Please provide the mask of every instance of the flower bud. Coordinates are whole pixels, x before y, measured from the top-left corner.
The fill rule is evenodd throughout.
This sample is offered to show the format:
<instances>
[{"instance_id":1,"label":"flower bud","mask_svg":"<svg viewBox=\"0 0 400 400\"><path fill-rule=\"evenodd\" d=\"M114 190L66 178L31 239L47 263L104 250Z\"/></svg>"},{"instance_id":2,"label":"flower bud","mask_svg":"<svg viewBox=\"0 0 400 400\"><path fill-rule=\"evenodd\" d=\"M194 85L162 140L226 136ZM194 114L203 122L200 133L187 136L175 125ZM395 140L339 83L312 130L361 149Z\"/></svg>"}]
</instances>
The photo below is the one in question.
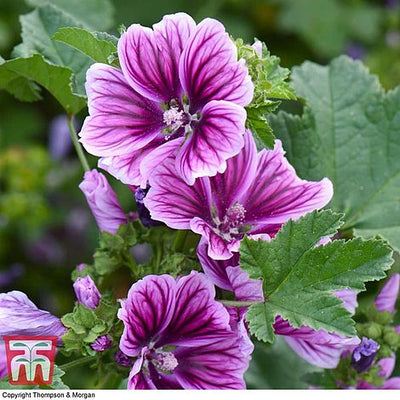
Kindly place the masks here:
<instances>
[{"instance_id":1,"label":"flower bud","mask_svg":"<svg viewBox=\"0 0 400 400\"><path fill-rule=\"evenodd\" d=\"M121 224L127 223L127 219L119 203L115 193L107 181L104 175L95 170L85 172L84 179L79 186L79 187L85 195L86 199L94 217L100 230L115 234Z\"/></svg>"},{"instance_id":2,"label":"flower bud","mask_svg":"<svg viewBox=\"0 0 400 400\"><path fill-rule=\"evenodd\" d=\"M382 328L379 324L372 322L367 324L365 325L367 325L364 331L366 336L370 338L375 340L381 337L382 333Z\"/></svg>"},{"instance_id":3,"label":"flower bud","mask_svg":"<svg viewBox=\"0 0 400 400\"><path fill-rule=\"evenodd\" d=\"M359 346L354 350L352 355L351 364L357 372L365 372L370 368L379 349L379 344L373 340L365 337L363 337L361 342Z\"/></svg>"},{"instance_id":4,"label":"flower bud","mask_svg":"<svg viewBox=\"0 0 400 400\"><path fill-rule=\"evenodd\" d=\"M120 350L118 350L114 355L114 359L117 364L123 367L131 367L133 364L133 360Z\"/></svg>"},{"instance_id":5,"label":"flower bud","mask_svg":"<svg viewBox=\"0 0 400 400\"><path fill-rule=\"evenodd\" d=\"M89 308L94 310L98 306L100 301L101 295L91 277L88 275L83 278L79 278L74 282L73 286L78 302Z\"/></svg>"},{"instance_id":6,"label":"flower bud","mask_svg":"<svg viewBox=\"0 0 400 400\"><path fill-rule=\"evenodd\" d=\"M112 341L109 335L101 335L103 336L99 336L90 346L94 351L98 352L102 352L110 348L112 344Z\"/></svg>"}]
</instances>

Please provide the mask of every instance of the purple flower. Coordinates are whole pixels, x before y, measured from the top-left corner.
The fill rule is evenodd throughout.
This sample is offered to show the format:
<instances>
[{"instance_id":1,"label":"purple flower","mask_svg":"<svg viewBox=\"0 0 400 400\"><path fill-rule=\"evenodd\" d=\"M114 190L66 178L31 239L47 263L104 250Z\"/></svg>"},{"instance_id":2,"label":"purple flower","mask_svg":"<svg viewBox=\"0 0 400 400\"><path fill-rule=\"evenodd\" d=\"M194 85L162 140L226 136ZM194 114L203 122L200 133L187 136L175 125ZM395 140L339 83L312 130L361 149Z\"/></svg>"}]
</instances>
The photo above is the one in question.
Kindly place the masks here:
<instances>
[{"instance_id":1,"label":"purple flower","mask_svg":"<svg viewBox=\"0 0 400 400\"><path fill-rule=\"evenodd\" d=\"M96 309L99 304L101 297L101 295L92 279L88 274L84 278L80 277L74 282L73 286L75 293L78 302L89 308L93 310Z\"/></svg>"},{"instance_id":2,"label":"purple flower","mask_svg":"<svg viewBox=\"0 0 400 400\"><path fill-rule=\"evenodd\" d=\"M375 305L378 311L382 312L387 311L393 314L395 311L395 305L399 294L400 284L400 273L395 273L390 277L382 288L380 292L377 296L375 300Z\"/></svg>"},{"instance_id":3,"label":"purple flower","mask_svg":"<svg viewBox=\"0 0 400 400\"><path fill-rule=\"evenodd\" d=\"M175 174L174 159L170 157L154 171L150 179L150 189L144 201L151 214L152 218L163 222L173 229L190 229L206 238L209 245L207 254L214 259L228 259L238 250L240 242L245 233L249 235L263 234L274 235L289 218L296 219L310 211L323 207L329 202L333 194L332 183L326 178L318 182L310 182L299 179L296 175L295 171L285 158L280 141L276 141L274 150L262 150L258 155L252 134L248 130L245 135L245 146L237 156L228 160L226 171L211 178L206 177L198 179L193 186L189 186Z\"/></svg>"},{"instance_id":4,"label":"purple flower","mask_svg":"<svg viewBox=\"0 0 400 400\"><path fill-rule=\"evenodd\" d=\"M131 367L133 364L133 360L120 350L118 350L114 355L114 359L117 364L123 367Z\"/></svg>"},{"instance_id":5,"label":"purple flower","mask_svg":"<svg viewBox=\"0 0 400 400\"><path fill-rule=\"evenodd\" d=\"M212 176L225 170L227 160L238 153L242 147L246 116L244 107L252 101L253 86L243 59L237 62L237 50L222 24L214 19L206 19L196 26L192 18L183 12L165 17L151 29L137 24L132 25L122 36L118 44L118 53L121 70L102 64L95 64L88 70L86 88L90 115L85 121L80 135L82 143L88 152L105 158L99 162L102 167L126 184L145 186L148 176L144 171L150 170L172 152L176 153L175 170L187 184L193 184L197 177Z\"/></svg>"},{"instance_id":6,"label":"purple flower","mask_svg":"<svg viewBox=\"0 0 400 400\"><path fill-rule=\"evenodd\" d=\"M343 337L334 333L329 333L323 330L317 331L311 328L304 326L297 328L290 326L289 322L284 320L279 316L275 319L274 328L275 334L282 335L287 343L292 349L296 353L308 362L322 368L335 368L339 363L342 353L347 350L352 349L361 341L356 337ZM239 266L234 267L227 267L226 272L236 299L240 301L263 301L262 286L262 280L251 280L247 273L242 270ZM352 296L350 304L354 303L356 296L354 292L347 290L334 293L337 297L344 295L348 302ZM241 307L237 312L237 321L243 320L247 308ZM247 333L242 333L243 342L246 343ZM231 316L234 315L230 309Z\"/></svg>"},{"instance_id":7,"label":"purple flower","mask_svg":"<svg viewBox=\"0 0 400 400\"><path fill-rule=\"evenodd\" d=\"M110 348L112 344L112 341L109 335L101 335L103 336L99 336L94 342L90 344L90 346L94 351L98 352L102 352Z\"/></svg>"},{"instance_id":8,"label":"purple flower","mask_svg":"<svg viewBox=\"0 0 400 400\"><path fill-rule=\"evenodd\" d=\"M4 335L45 335L56 336L59 338L66 333L67 329L63 325L60 319L45 311L38 309L34 303L30 301L24 293L17 291L13 291L0 294L0 337Z\"/></svg>"},{"instance_id":9,"label":"purple flower","mask_svg":"<svg viewBox=\"0 0 400 400\"><path fill-rule=\"evenodd\" d=\"M355 348L353 352L351 360L351 364L357 372L364 372L370 369L371 365L372 365L380 347L378 343L371 339L363 337L360 345Z\"/></svg>"},{"instance_id":10,"label":"purple flower","mask_svg":"<svg viewBox=\"0 0 400 400\"><path fill-rule=\"evenodd\" d=\"M242 352L238 336L230 327L229 314L220 302L214 301L215 293L214 287L203 274L193 272L188 276L181 277L176 280L167 275L156 276L150 275L134 284L128 294L128 298L121 302L122 307L117 315L124 323L125 327L120 343L120 349L129 357L138 357L129 375L128 389L245 389L243 375L248 366L250 354Z\"/></svg>"},{"instance_id":11,"label":"purple flower","mask_svg":"<svg viewBox=\"0 0 400 400\"><path fill-rule=\"evenodd\" d=\"M107 181L106 177L96 170L94 170L85 172L84 179L79 186L79 187L85 195L90 208L100 230L109 232L115 235L120 225L126 223L127 219L119 203L115 193Z\"/></svg>"}]
</instances>

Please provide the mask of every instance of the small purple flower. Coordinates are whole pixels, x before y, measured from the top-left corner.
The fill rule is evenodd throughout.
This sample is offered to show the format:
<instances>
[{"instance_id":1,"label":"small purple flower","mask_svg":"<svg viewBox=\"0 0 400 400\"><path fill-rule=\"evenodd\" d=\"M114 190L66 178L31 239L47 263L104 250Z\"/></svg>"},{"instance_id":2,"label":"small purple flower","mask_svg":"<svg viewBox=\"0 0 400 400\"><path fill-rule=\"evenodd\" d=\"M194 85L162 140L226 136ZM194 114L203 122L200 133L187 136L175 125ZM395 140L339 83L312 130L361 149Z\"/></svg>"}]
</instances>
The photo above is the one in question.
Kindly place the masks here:
<instances>
[{"instance_id":1,"label":"small purple flower","mask_svg":"<svg viewBox=\"0 0 400 400\"><path fill-rule=\"evenodd\" d=\"M149 211L144 204L144 199L146 196L149 189L149 185L145 188L147 189L137 188L135 192L135 197L137 208L137 210L138 216L143 225L148 228L156 226L162 225L162 223L158 221L151 219L150 213Z\"/></svg>"},{"instance_id":2,"label":"small purple flower","mask_svg":"<svg viewBox=\"0 0 400 400\"><path fill-rule=\"evenodd\" d=\"M59 338L65 334L67 330L62 324L60 319L45 311L38 309L34 303L30 301L24 293L17 291L12 291L7 293L0 293L0 337L4 335L45 335L56 336Z\"/></svg>"},{"instance_id":3,"label":"small purple flower","mask_svg":"<svg viewBox=\"0 0 400 400\"><path fill-rule=\"evenodd\" d=\"M231 329L229 314L222 304L214 300L215 294L214 287L203 274L192 272L190 275L175 279L167 275L155 276L151 274L133 285L126 300L122 301L118 316L124 323L125 327L120 343L120 349L129 357L138 357L129 375L128 389L245 389L243 375L248 366L250 354L243 352L238 334Z\"/></svg>"},{"instance_id":4,"label":"small purple flower","mask_svg":"<svg viewBox=\"0 0 400 400\"><path fill-rule=\"evenodd\" d=\"M115 193L107 181L106 177L96 170L94 170L85 172L84 179L79 186L84 194L94 217L100 230L109 232L115 234L121 224L127 223L127 219L119 203Z\"/></svg>"},{"instance_id":5,"label":"small purple flower","mask_svg":"<svg viewBox=\"0 0 400 400\"><path fill-rule=\"evenodd\" d=\"M120 350L118 350L114 355L114 359L117 364L123 367L132 367L133 363L132 359Z\"/></svg>"},{"instance_id":6,"label":"small purple flower","mask_svg":"<svg viewBox=\"0 0 400 400\"><path fill-rule=\"evenodd\" d=\"M109 335L101 335L103 336L99 336L94 342L90 344L90 346L94 351L98 352L102 352L108 349L112 346L112 341Z\"/></svg>"},{"instance_id":7,"label":"small purple flower","mask_svg":"<svg viewBox=\"0 0 400 400\"><path fill-rule=\"evenodd\" d=\"M245 135L245 146L238 155L228 160L226 172L210 178L198 178L193 186L189 186L175 174L174 159L170 157L154 171L150 178L150 189L143 202L149 210L152 218L163 222L173 229L189 229L203 236L208 242L208 255L215 259L229 259L233 253L238 251L240 243L245 234L252 235L262 234L275 235L282 225L291 218L296 219L310 211L323 207L329 202L333 194L332 183L326 178L318 182L310 182L299 179L295 171L285 158L281 143L277 141L273 150L263 150L257 154L256 145L251 134L248 130Z\"/></svg>"},{"instance_id":8,"label":"small purple flower","mask_svg":"<svg viewBox=\"0 0 400 400\"><path fill-rule=\"evenodd\" d=\"M387 311L393 314L395 311L395 305L399 294L400 284L400 273L395 273L390 277L382 288L380 292L377 296L375 300L375 305L378 311L382 312Z\"/></svg>"},{"instance_id":9,"label":"small purple flower","mask_svg":"<svg viewBox=\"0 0 400 400\"><path fill-rule=\"evenodd\" d=\"M78 302L91 309L96 309L99 304L101 297L101 295L92 279L88 274L83 278L79 277L74 283L73 286L75 293Z\"/></svg>"},{"instance_id":10,"label":"small purple flower","mask_svg":"<svg viewBox=\"0 0 400 400\"><path fill-rule=\"evenodd\" d=\"M378 352L380 345L372 339L367 338L363 337L361 342L359 346L357 346L353 352L351 360L351 364L357 372L364 372L370 369L374 361L375 357Z\"/></svg>"},{"instance_id":11,"label":"small purple flower","mask_svg":"<svg viewBox=\"0 0 400 400\"><path fill-rule=\"evenodd\" d=\"M103 157L99 165L120 180L128 184L145 186L148 175L143 172L150 170L172 152L176 153L175 170L187 184L193 184L197 177L212 176L225 170L227 160L238 153L243 146L246 115L244 107L252 101L253 86L243 59L237 62L237 50L222 24L216 20L207 18L197 25L191 17L183 12L166 16L151 29L137 24L131 25L118 42L118 53L121 70L102 64L95 64L88 70L86 88L88 98L89 116L85 121L80 134L82 143L89 153Z\"/></svg>"}]
</instances>

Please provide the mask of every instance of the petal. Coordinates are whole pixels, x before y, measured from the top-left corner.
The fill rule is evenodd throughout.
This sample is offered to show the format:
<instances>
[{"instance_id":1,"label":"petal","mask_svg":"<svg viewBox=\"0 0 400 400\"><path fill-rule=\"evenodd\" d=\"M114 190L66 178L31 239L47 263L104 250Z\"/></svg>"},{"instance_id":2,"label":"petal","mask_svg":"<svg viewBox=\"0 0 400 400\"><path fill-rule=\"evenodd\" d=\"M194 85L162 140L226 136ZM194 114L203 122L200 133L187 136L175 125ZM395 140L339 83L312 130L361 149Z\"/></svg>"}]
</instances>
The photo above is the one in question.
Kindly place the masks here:
<instances>
[{"instance_id":1,"label":"petal","mask_svg":"<svg viewBox=\"0 0 400 400\"><path fill-rule=\"evenodd\" d=\"M151 379L142 372L142 368L144 360L143 353L142 356L137 359L130 372L128 379L127 385L127 389L132 390L142 390L157 389L151 380Z\"/></svg>"},{"instance_id":2,"label":"petal","mask_svg":"<svg viewBox=\"0 0 400 400\"><path fill-rule=\"evenodd\" d=\"M355 314L355 311L358 305L357 298L357 293L354 291L350 289L344 289L342 290L336 291L332 294L339 298L343 301L343 305L351 314Z\"/></svg>"},{"instance_id":3,"label":"petal","mask_svg":"<svg viewBox=\"0 0 400 400\"><path fill-rule=\"evenodd\" d=\"M122 70L126 78L135 90L144 96L155 101L168 103L172 99L180 99L182 90L179 78L179 59L191 33L195 30L195 23L191 17L184 13L179 13L172 15L167 15L157 24L153 26L154 31L150 29L137 24L131 25L118 42L118 54Z\"/></svg>"},{"instance_id":4,"label":"petal","mask_svg":"<svg viewBox=\"0 0 400 400\"><path fill-rule=\"evenodd\" d=\"M326 178L318 182L309 182L298 178L294 169L288 162L284 156L284 152L281 143L278 139L275 143L275 150L264 150L259 153L258 169L253 184L250 188L247 195L247 202L243 204L247 211L246 218L246 223L258 225L259 230L263 224L268 233L268 225L278 224L282 224L286 222L290 219L296 219L309 212L323 207L328 204L333 195L333 189L331 181Z\"/></svg>"},{"instance_id":5,"label":"petal","mask_svg":"<svg viewBox=\"0 0 400 400\"><path fill-rule=\"evenodd\" d=\"M236 299L240 301L262 301L264 300L262 284L263 285L262 280L250 279L248 273L242 270L238 265L234 267L226 267L226 273L231 283L233 290Z\"/></svg>"},{"instance_id":6,"label":"petal","mask_svg":"<svg viewBox=\"0 0 400 400\"><path fill-rule=\"evenodd\" d=\"M152 363L149 363L148 365L149 373L151 378L152 384L153 382L156 388L156 389L165 390L171 390L182 389L182 387L178 382L174 374L165 374L161 373L156 369Z\"/></svg>"},{"instance_id":7,"label":"petal","mask_svg":"<svg viewBox=\"0 0 400 400\"><path fill-rule=\"evenodd\" d=\"M376 389L394 390L399 390L400 388L400 377L396 377L394 378L389 379L380 387Z\"/></svg>"},{"instance_id":8,"label":"petal","mask_svg":"<svg viewBox=\"0 0 400 400\"><path fill-rule=\"evenodd\" d=\"M388 311L391 313L395 313L395 305L399 294L400 282L400 274L394 273L388 280L382 288L375 300L375 305L378 311L382 312L384 311Z\"/></svg>"},{"instance_id":9,"label":"petal","mask_svg":"<svg viewBox=\"0 0 400 400\"><path fill-rule=\"evenodd\" d=\"M246 112L243 108L235 104L224 101L212 101L205 106L202 110L199 122L193 122L192 127L193 131L189 136L177 154L176 163L176 168L180 175L189 185L193 185L196 178L206 176L215 176L218 172L223 173L226 168L226 160L238 154L244 143L243 137L245 130Z\"/></svg>"},{"instance_id":10,"label":"petal","mask_svg":"<svg viewBox=\"0 0 400 400\"><path fill-rule=\"evenodd\" d=\"M105 176L96 170L93 170L85 172L83 181L79 184L79 188L81 189L85 196L92 213L100 230L109 232L115 234L121 224L127 224L127 219L118 201L116 194L108 182Z\"/></svg>"},{"instance_id":11,"label":"petal","mask_svg":"<svg viewBox=\"0 0 400 400\"><path fill-rule=\"evenodd\" d=\"M94 64L89 69L87 73L86 91L88 96L89 117L86 118L80 133L80 141L88 152L97 156L108 156L123 155L140 149L156 138L163 127L163 113L160 106L135 92L129 85L120 70L103 64Z\"/></svg>"},{"instance_id":12,"label":"petal","mask_svg":"<svg viewBox=\"0 0 400 400\"><path fill-rule=\"evenodd\" d=\"M118 318L124 322L124 331L120 343L120 349L126 354L133 357L138 355L143 347L153 341L157 340L168 325L173 315L176 291L176 282L171 276L165 275L158 276L152 275L148 275L143 279L135 283L129 291L127 299L121 302L122 307L118 312Z\"/></svg>"},{"instance_id":13,"label":"petal","mask_svg":"<svg viewBox=\"0 0 400 400\"><path fill-rule=\"evenodd\" d=\"M190 222L190 229L194 232L202 235L208 244L208 256L216 260L225 260L229 259L233 256L233 252L239 251L240 241L235 239L229 242L225 240L217 234L214 231L213 227L208 223L201 218L195 217Z\"/></svg>"},{"instance_id":14,"label":"petal","mask_svg":"<svg viewBox=\"0 0 400 400\"><path fill-rule=\"evenodd\" d=\"M178 138L164 143L155 148L145 156L142 160L140 164L140 172L142 179L142 187L146 187L146 184L150 178L157 167L166 159L170 156L174 154L181 144L184 138Z\"/></svg>"},{"instance_id":15,"label":"petal","mask_svg":"<svg viewBox=\"0 0 400 400\"><path fill-rule=\"evenodd\" d=\"M192 271L192 273L179 279L177 284L176 303L173 317L166 332L163 335L160 341L156 343L157 348L165 344L195 347L222 339L231 333L229 322L229 315L223 305L215 300L215 291L214 287L204 274Z\"/></svg>"},{"instance_id":16,"label":"petal","mask_svg":"<svg viewBox=\"0 0 400 400\"><path fill-rule=\"evenodd\" d=\"M232 258L230 258L227 260L216 260L208 256L208 249L209 245L206 239L202 238L199 243L197 249L197 253L199 260L204 272L213 284L225 290L233 291L231 283L227 275L226 268L233 265L238 265L239 261L239 253L235 253Z\"/></svg>"},{"instance_id":17,"label":"petal","mask_svg":"<svg viewBox=\"0 0 400 400\"><path fill-rule=\"evenodd\" d=\"M308 362L322 368L335 368L340 360L342 353L348 349L357 345L360 341L358 337L345 338L333 333L328 333L322 330L316 331L308 327L302 327L298 329L291 327L288 322L278 316L274 324L275 333L284 336L286 342L292 349L297 354Z\"/></svg>"},{"instance_id":18,"label":"petal","mask_svg":"<svg viewBox=\"0 0 400 400\"><path fill-rule=\"evenodd\" d=\"M145 181L140 171L140 167L142 160L154 150L158 148L155 140L148 145L137 151L120 156L107 157L99 158L98 167L105 170L117 179L118 179L125 184L137 186L143 185Z\"/></svg>"},{"instance_id":19,"label":"petal","mask_svg":"<svg viewBox=\"0 0 400 400\"><path fill-rule=\"evenodd\" d=\"M258 159L256 145L250 131L246 130L244 137L244 145L239 154L227 160L227 168L223 174L218 174L210 180L211 190L213 194L213 204L218 211L219 218L223 218L228 208L236 202L241 203L243 194L244 196L248 189L253 182L257 167Z\"/></svg>"},{"instance_id":20,"label":"petal","mask_svg":"<svg viewBox=\"0 0 400 400\"><path fill-rule=\"evenodd\" d=\"M379 370L378 375L379 376L387 378L391 375L393 371L395 366L396 360L395 356L390 357L384 358L378 361L378 364L380 368L380 372Z\"/></svg>"},{"instance_id":21,"label":"petal","mask_svg":"<svg viewBox=\"0 0 400 400\"><path fill-rule=\"evenodd\" d=\"M7 293L0 293L0 337L4 335L30 335L34 336L41 335L53 335L59 338L65 334L67 330L61 322L61 320L48 312L38 309L34 303L30 301L24 293L17 291L12 291Z\"/></svg>"},{"instance_id":22,"label":"petal","mask_svg":"<svg viewBox=\"0 0 400 400\"><path fill-rule=\"evenodd\" d=\"M188 186L177 174L175 167L175 162L173 158L167 158L149 177L150 189L144 201L145 206L150 210L152 219L162 221L168 226L175 229L190 229L190 221L195 216L202 216L207 219L210 219L209 195L208 180L199 180L192 186Z\"/></svg>"},{"instance_id":23,"label":"petal","mask_svg":"<svg viewBox=\"0 0 400 400\"><path fill-rule=\"evenodd\" d=\"M207 103L213 100L224 100L233 102L244 107L251 102L254 88L247 70L244 60L237 61L237 53L236 46L225 31L224 26L217 20L207 18L200 23L183 52L179 67L179 73L183 87L189 98L189 103L193 112L197 111Z\"/></svg>"},{"instance_id":24,"label":"petal","mask_svg":"<svg viewBox=\"0 0 400 400\"><path fill-rule=\"evenodd\" d=\"M248 366L249 360L241 354L238 339L233 335L230 339L216 341L205 346L200 346L193 348L178 347L174 354L178 360L179 364L174 373L182 387L186 389L245 389L245 385L243 376Z\"/></svg>"}]
</instances>

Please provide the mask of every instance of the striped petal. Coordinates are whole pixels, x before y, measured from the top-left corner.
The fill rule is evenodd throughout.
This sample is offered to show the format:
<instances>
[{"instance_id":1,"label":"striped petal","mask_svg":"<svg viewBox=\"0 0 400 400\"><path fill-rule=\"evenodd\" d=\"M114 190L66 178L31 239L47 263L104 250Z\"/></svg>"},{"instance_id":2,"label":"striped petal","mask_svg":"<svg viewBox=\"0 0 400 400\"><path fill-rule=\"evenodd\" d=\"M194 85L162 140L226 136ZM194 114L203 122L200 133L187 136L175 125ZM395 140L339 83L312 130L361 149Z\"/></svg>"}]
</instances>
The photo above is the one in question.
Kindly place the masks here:
<instances>
[{"instance_id":1,"label":"striped petal","mask_svg":"<svg viewBox=\"0 0 400 400\"><path fill-rule=\"evenodd\" d=\"M207 18L200 23L189 41L182 54L179 67L179 73L183 87L189 98L189 102L192 112L200 110L204 105L213 100L225 100L244 106L251 102L254 88L243 59L237 62L237 52L236 47L225 30L224 26L217 20Z\"/></svg>"},{"instance_id":2,"label":"striped petal","mask_svg":"<svg viewBox=\"0 0 400 400\"><path fill-rule=\"evenodd\" d=\"M86 118L80 133L80 141L88 152L94 155L104 157L127 154L141 149L158 136L163 127L163 116L161 107L155 103L145 98L132 89L120 70L104 64L93 64L87 72L86 90L88 97L89 117Z\"/></svg>"},{"instance_id":3,"label":"striped petal","mask_svg":"<svg viewBox=\"0 0 400 400\"><path fill-rule=\"evenodd\" d=\"M143 347L158 339L170 322L173 315L176 292L176 282L171 276L165 275L158 276L152 275L148 275L143 279L135 283L129 291L127 299L121 302L122 307L118 313L118 318L122 320L125 326L120 343L120 349L126 354L133 357L138 355Z\"/></svg>"},{"instance_id":4,"label":"striped petal","mask_svg":"<svg viewBox=\"0 0 400 400\"><path fill-rule=\"evenodd\" d=\"M152 29L137 24L131 25L127 31L122 35L118 45L118 53L122 70L127 80L136 91L151 100L168 103L172 99L179 99L182 92L181 84L179 78L179 61L182 51L195 27L195 23L191 17L184 13L178 13L173 15L167 15L159 23L154 25Z\"/></svg>"},{"instance_id":5,"label":"striped petal","mask_svg":"<svg viewBox=\"0 0 400 400\"><path fill-rule=\"evenodd\" d=\"M282 147L281 142L277 139L274 150L264 150L259 153L259 158L257 171L252 185L249 189L247 195L247 200L243 205L247 211L246 218L246 223L257 225L257 232L269 233L268 224L275 230L276 224L280 225L286 222L290 219L296 219L305 214L316 209L320 209L329 203L333 195L333 187L331 181L326 178L318 182L308 182L297 177L296 172L286 159Z\"/></svg>"},{"instance_id":6,"label":"striped petal","mask_svg":"<svg viewBox=\"0 0 400 400\"><path fill-rule=\"evenodd\" d=\"M196 123L192 123L193 132L188 137L179 151L176 160L176 168L180 175L188 185L192 185L197 177L214 176L218 173L223 173L226 168L226 160L238 154L244 143L243 137L245 130L246 113L244 109L232 103L221 101L212 101L203 108L200 120Z\"/></svg>"}]
</instances>

